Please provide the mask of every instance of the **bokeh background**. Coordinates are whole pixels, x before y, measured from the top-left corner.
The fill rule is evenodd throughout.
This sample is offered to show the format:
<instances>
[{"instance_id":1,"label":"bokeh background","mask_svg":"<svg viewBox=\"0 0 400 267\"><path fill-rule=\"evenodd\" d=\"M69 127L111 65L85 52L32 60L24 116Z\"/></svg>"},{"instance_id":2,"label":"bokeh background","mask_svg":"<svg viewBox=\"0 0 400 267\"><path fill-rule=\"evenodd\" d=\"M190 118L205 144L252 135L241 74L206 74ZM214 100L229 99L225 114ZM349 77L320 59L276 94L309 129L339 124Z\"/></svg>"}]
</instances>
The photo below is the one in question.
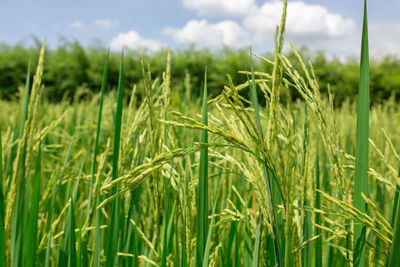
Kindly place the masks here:
<instances>
[{"instance_id":1,"label":"bokeh background","mask_svg":"<svg viewBox=\"0 0 400 267\"><path fill-rule=\"evenodd\" d=\"M100 87L102 65L105 49L111 48L110 84L116 85L119 53L125 47L127 58L126 87L139 82L141 75L139 60L141 53L145 54L155 75L160 75L165 67L167 49L173 49L173 82L183 88L183 78L186 72L192 76L193 93L197 94L204 67L208 66L213 74L210 78L210 92L218 93L226 82L225 74L230 73L236 82L243 82L248 78L238 74L237 70L245 70L249 68L248 54L250 46L256 52L267 56L273 52L275 27L280 21L282 2L275 0L260 1L254 0L177 0L149 1L125 0L116 1L72 0L55 1L45 0L34 1L26 0L3 0L0 12L0 95L4 100L18 97L19 86L23 85L29 62L35 66L40 44L47 39L47 49L44 82L46 86L46 96L57 102L64 96L73 95L80 86L94 92ZM340 104L347 96L352 97L357 91L359 54L363 1L350 1L304 0L300 1L289 1L288 10L285 52L290 53L289 42L293 42L314 65L324 92L330 83L336 102ZM369 29L372 64L371 77L371 95L373 104L400 93L399 53L400 43L400 0L369 0ZM258 70L269 71L270 66L256 61Z\"/></svg>"}]
</instances>

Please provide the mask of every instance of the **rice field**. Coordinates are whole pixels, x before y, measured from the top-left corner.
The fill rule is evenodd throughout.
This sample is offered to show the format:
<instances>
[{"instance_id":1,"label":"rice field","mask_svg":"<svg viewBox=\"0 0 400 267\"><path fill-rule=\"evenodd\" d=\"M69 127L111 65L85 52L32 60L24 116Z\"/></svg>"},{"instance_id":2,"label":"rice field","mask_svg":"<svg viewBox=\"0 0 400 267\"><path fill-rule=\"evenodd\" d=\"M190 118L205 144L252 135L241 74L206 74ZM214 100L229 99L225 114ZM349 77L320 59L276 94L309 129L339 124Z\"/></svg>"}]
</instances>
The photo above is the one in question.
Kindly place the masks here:
<instances>
[{"instance_id":1,"label":"rice field","mask_svg":"<svg viewBox=\"0 0 400 267\"><path fill-rule=\"evenodd\" d=\"M251 61L262 60L273 66L272 73L239 70L249 80L243 84L234 84L228 73L226 86L216 95L208 95L207 68L204 73L201 100L191 97L190 81L183 92L171 85L171 53L166 59L166 69L161 77L152 77L151 67L142 60L142 84L124 88L124 54L121 55L119 82L116 91L107 92L108 51L104 53L103 85L92 99L51 103L42 97L46 87L41 80L46 62L43 43L33 81L27 78L19 102L0 102L0 266L301 266L400 266L400 218L399 189L400 107L393 97L383 104L369 105L369 67L367 18L365 9L363 37L361 48L360 83L357 102L344 101L338 108L333 105L334 95L322 96L312 65L303 61L295 46L290 44L302 68L298 69L283 53L286 6L285 2L281 25L277 28L274 61L250 52ZM290 101L293 92L301 94L301 100Z\"/></svg>"}]
</instances>

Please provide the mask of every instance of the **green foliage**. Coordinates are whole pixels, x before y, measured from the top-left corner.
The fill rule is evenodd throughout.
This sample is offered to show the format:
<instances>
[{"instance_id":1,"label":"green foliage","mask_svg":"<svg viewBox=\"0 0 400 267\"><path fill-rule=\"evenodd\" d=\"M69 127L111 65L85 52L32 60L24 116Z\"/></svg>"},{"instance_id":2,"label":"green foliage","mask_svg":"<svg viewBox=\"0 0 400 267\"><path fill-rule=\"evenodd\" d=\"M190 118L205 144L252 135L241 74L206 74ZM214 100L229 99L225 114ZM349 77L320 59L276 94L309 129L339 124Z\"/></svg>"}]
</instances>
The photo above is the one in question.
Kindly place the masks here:
<instances>
[{"instance_id":1,"label":"green foliage","mask_svg":"<svg viewBox=\"0 0 400 267\"><path fill-rule=\"evenodd\" d=\"M104 52L105 48L99 47L83 48L77 41L69 43L67 42L53 50L46 50L46 62L43 83L46 87L45 94L49 100L58 102L64 97L72 99L94 94L101 87ZM184 90L185 73L189 72L193 97L201 97L201 84L204 66L208 66L210 95L216 95L220 93L226 83L225 75L230 74L234 83L239 84L247 80L246 76L238 73L238 70L251 70L246 49L225 49L218 52L212 52L208 50L197 50L192 47L182 50L176 50L172 52L172 70L171 84L179 91ZM357 93L359 74L359 61L354 58L348 58L344 60L337 58L329 58L322 52L310 52L306 47L299 50L307 63L308 59L313 65L323 94L327 94L327 85L329 84L335 97L335 104L340 105L347 99L356 97ZM19 88L23 86L29 62L34 62L38 55L37 49L31 48L26 48L20 45L10 46L3 44L0 48L0 99L12 99L19 96ZM371 99L373 103L381 102L393 95L400 96L400 77L399 72L400 60L394 56L388 56L380 60L372 60L371 65ZM126 51L125 56L125 63L126 69L124 77L125 85L131 88L135 83L141 88L142 78L140 64L140 53L136 51ZM166 50L151 54L145 55L146 62L152 66L152 72L156 77L160 77L165 68ZM111 53L108 73L109 85L107 91L118 84L119 53ZM255 69L268 73L272 71L272 65L258 60L253 62ZM301 96L293 89L291 97L296 98ZM289 59L296 58L294 54L290 52L287 56ZM144 95L142 89L137 91L139 97ZM265 57L272 59L273 55L266 53ZM246 95L250 95L249 91Z\"/></svg>"},{"instance_id":2,"label":"green foliage","mask_svg":"<svg viewBox=\"0 0 400 267\"><path fill-rule=\"evenodd\" d=\"M204 51L194 55L193 65L200 57L209 67L203 80L187 74L185 64L179 66L171 53L159 52L165 63L157 65L156 56L121 55L116 77L113 70L118 64L114 54L102 54L95 67L99 74L79 73L90 80L99 80L94 94L84 91L92 86L71 89L72 99L42 96L55 93L42 85L45 48L43 44L32 85L29 68L24 90L20 101L0 101L0 248L0 266L214 266L345 266L350 265L399 266L400 203L399 199L400 129L396 123L400 117L400 108L393 97L379 105L369 107L368 90L369 75L366 30L364 26L358 106L350 99L335 107L333 100L322 93L328 86L321 87L316 70L307 63L293 44L290 54L282 54L285 18L276 32L276 48L272 60L256 55L261 61L254 62L235 58L231 65L244 63L237 75L247 78L240 83L231 75L221 78L213 63L217 56ZM98 50L86 52L76 43L71 46L82 65L75 65L74 59L65 60L72 67L86 69L96 60L89 57ZM136 73L138 82L129 95L124 89L133 84L122 79ZM117 78L118 90L106 90L106 81ZM179 70L183 80L176 80L175 65ZM70 47L58 54L67 58ZM201 83L203 87L202 97L195 95L199 90ZM140 59L142 64L139 72L134 68ZM147 63L155 64L154 73ZM57 71L67 71L64 65ZM212 214L207 208L212 202Z\"/></svg>"},{"instance_id":3,"label":"green foliage","mask_svg":"<svg viewBox=\"0 0 400 267\"><path fill-rule=\"evenodd\" d=\"M320 254L328 266L343 266L346 262L346 235L353 231L342 226L347 222L355 222L367 226L369 237L381 242L366 242L366 253L379 265L390 258L392 234L389 217L396 217L390 204L374 208L368 216L354 209L351 202L354 161L356 105L348 102L334 110L326 99L318 97L318 91L299 85L294 68L287 68L288 60L282 57L282 69L307 103L307 116L304 102L276 103L276 140L272 143L262 141L260 133L270 136L268 111L260 106L256 115L257 102L240 96L238 92L248 85L255 96L258 90L271 99L265 86L270 80L260 82L261 76L255 68L247 85L235 85L231 80L222 95L203 101L208 110L201 113L202 101L198 98L181 103L187 92L180 92L177 97L170 94L169 114L165 117L164 110L166 83L150 82L149 97L137 103L135 98L116 96L115 92L104 93L98 92L93 98L71 104L65 100L58 104L53 104L45 99L38 104L37 122L31 132L36 160L30 162L27 171L32 181L27 183L22 210L31 212L26 221L37 221L37 242L24 243L22 250L34 247L25 258L36 256L37 265L54 266L63 258L82 267L87 262L96 266L116 264L131 266L174 265L193 266L197 240L197 210L200 169L205 170L205 160L200 160L200 150L208 149L208 176L207 189L212 197L212 221L203 215L208 225L204 239L203 264L260 266L270 264L274 253L274 234L264 167L266 166L271 179L279 181L277 190L283 195L281 204L272 207L282 219L279 227L283 252L291 257L282 257L286 263L300 264L305 256L311 263ZM376 201L378 184L385 191L381 196L383 203L391 202L396 192L398 157L393 151L400 146L400 131L392 119L400 116L400 110L392 98L382 106L371 108L371 122L374 126L369 135L375 147L371 152L370 199ZM1 101L2 149L5 163L10 159L14 132L21 141L15 122L20 120L24 107L19 103ZM11 173L4 175L4 194L10 199ZM319 171L317 154L325 155L321 170L323 180L318 184ZM309 231L306 235L299 230L305 227L300 214L307 214ZM14 172L22 166L13 156L11 165ZM36 231L33 224L24 242L30 240ZM317 85L310 75L304 84ZM110 240L115 250L107 255ZM93 207L93 216L87 216L89 205ZM11 260L10 250L5 249L6 258ZM284 93L288 88L283 84L278 87ZM115 230L111 240L110 233L112 222ZM112 211L113 201L117 201L119 206ZM208 139L201 138L201 132L208 133ZM307 192L307 203L303 205L304 192ZM208 114L208 121L202 120L203 114ZM118 161L114 156L119 146ZM44 156L39 161L39 148ZM28 109L28 123L32 119ZM150 127L150 113L154 117ZM346 155L341 144L346 144ZM313 140L322 140L317 146ZM302 253L311 249L313 254ZM40 200L36 198L40 187ZM300 69L306 75L308 69ZM120 141L115 140L120 133Z\"/></svg>"}]
</instances>

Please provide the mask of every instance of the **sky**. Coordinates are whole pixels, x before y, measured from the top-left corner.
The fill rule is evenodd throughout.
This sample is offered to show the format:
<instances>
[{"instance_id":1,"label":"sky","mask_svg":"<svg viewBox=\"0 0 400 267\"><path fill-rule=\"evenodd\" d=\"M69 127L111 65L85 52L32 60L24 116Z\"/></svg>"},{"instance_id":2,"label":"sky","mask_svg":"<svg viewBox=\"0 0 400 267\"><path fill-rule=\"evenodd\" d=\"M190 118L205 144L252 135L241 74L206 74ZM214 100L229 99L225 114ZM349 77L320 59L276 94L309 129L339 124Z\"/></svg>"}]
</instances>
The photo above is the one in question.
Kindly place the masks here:
<instances>
[{"instance_id":1,"label":"sky","mask_svg":"<svg viewBox=\"0 0 400 267\"><path fill-rule=\"evenodd\" d=\"M193 45L199 48L220 49L224 47L238 48L251 46L255 50L261 52L273 51L273 38L276 27L280 22L282 1L276 0L119 0L112 1L105 0L2 0L0 11L0 43L32 45L34 35L40 40L47 39L48 44L52 49L66 41L77 40L86 47L101 45L109 47L116 52L124 48L154 51L165 48L183 48ZM289 0L286 33L286 43L293 42L298 48L304 45L314 50L321 50L335 56L358 56L360 48L363 7L363 0ZM368 0L368 9L370 46L372 57L390 54L400 55L400 0Z\"/></svg>"}]
</instances>

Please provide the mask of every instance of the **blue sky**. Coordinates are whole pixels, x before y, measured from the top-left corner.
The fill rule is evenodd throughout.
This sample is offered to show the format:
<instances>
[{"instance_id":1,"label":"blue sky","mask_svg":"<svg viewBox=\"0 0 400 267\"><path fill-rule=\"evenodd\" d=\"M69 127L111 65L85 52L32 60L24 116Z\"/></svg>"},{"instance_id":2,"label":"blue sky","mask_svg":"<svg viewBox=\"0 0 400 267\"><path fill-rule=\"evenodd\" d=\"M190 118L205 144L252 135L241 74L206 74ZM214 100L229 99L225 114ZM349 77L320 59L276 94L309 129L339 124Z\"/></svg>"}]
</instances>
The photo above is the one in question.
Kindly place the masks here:
<instances>
[{"instance_id":1,"label":"blue sky","mask_svg":"<svg viewBox=\"0 0 400 267\"><path fill-rule=\"evenodd\" d=\"M0 42L11 44L20 42L30 45L33 34L40 39L47 38L50 47L56 47L64 37L68 40L77 40L87 47L99 42L117 51L124 46L134 49L146 49L153 51L166 47L185 47L191 44L216 50L226 45L233 48L252 46L260 52L272 50L274 29L280 18L281 0L149 0L145 1L129 0L110 1L98 0L2 0L0 12ZM339 55L358 55L359 47L363 0L289 0L287 31L287 41L293 41L296 46L307 45L313 49L324 50L329 53ZM390 54L400 54L400 0L369 0L369 9L371 53L375 55Z\"/></svg>"}]
</instances>

